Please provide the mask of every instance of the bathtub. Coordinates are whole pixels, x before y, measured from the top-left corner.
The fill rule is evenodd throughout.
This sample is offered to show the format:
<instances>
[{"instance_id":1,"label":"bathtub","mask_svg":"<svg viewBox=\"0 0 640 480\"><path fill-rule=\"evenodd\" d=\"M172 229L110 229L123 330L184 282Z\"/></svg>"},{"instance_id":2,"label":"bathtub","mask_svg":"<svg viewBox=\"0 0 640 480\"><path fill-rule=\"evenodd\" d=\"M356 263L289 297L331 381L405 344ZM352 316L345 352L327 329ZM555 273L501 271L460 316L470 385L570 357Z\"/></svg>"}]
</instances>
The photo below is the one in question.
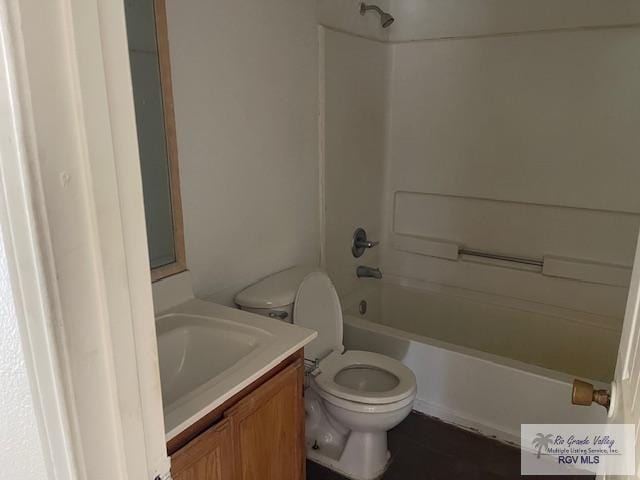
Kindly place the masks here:
<instances>
[{"instance_id":1,"label":"bathtub","mask_svg":"<svg viewBox=\"0 0 640 480\"><path fill-rule=\"evenodd\" d=\"M346 348L374 351L396 358L413 370L417 378L418 392L413 409L509 443L519 444L521 423L603 423L607 412L601 406L579 407L570 404L572 382L575 377L589 380L601 389L613 376L620 332L617 319L603 318L553 307L430 284L397 280L390 282L364 280L360 288L342 299L344 314L344 343Z\"/></svg>"}]
</instances>

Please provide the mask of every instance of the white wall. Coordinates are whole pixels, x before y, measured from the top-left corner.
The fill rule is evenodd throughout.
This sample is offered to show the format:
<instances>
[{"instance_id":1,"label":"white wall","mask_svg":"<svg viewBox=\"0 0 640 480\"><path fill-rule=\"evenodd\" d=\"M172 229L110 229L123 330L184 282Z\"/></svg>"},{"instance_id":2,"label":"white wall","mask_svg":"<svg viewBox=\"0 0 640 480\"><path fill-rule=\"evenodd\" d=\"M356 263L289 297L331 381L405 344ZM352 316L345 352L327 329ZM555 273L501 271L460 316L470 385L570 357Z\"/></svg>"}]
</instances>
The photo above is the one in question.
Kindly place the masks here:
<instances>
[{"instance_id":1,"label":"white wall","mask_svg":"<svg viewBox=\"0 0 640 480\"><path fill-rule=\"evenodd\" d=\"M472 36L574 28L637 24L640 20L640 3L634 0L545 0L457 0L391 0L391 12L396 18L395 28L389 29L389 41L405 41L429 38Z\"/></svg>"},{"instance_id":2,"label":"white wall","mask_svg":"<svg viewBox=\"0 0 640 480\"><path fill-rule=\"evenodd\" d=\"M386 144L385 164L367 184L384 185L382 217L383 244L377 256L365 256L362 263L381 261L384 273L424 280L600 314L608 324L622 316L626 295L627 270L619 269L621 281L604 278L586 282L546 276L535 268L509 268L514 265L447 260L399 251L393 247L394 232L449 240L468 247L533 257L554 256L570 257L578 261L626 267L630 266L640 215L640 197L633 183L640 174L640 141L635 132L640 120L640 63L635 54L640 46L640 28L600 28L639 22L640 12L636 2L607 3L567 1L532 5L515 10L509 2L393 2L384 5L397 19L386 35L370 32L353 7L320 0L320 21L326 26L326 69L327 89L326 161L327 177L327 261L331 272L352 269L351 260L331 249L350 233L346 219L363 217L359 207L362 165L356 159L369 155L366 144ZM338 112L357 112L369 105L371 85L376 85L388 99L388 110L367 115L368 143L346 133L364 127L358 122L332 125L331 106ZM349 61L332 61L355 51L353 44L360 49ZM339 181L331 180L331 170L340 167ZM373 66L391 60L387 72ZM332 202L343 205L345 211L333 207ZM348 290L352 283L340 282ZM352 35L336 32L349 29Z\"/></svg>"},{"instance_id":3,"label":"white wall","mask_svg":"<svg viewBox=\"0 0 640 480\"><path fill-rule=\"evenodd\" d=\"M311 0L241 1L169 0L167 4L185 231L187 264L192 273L196 295L228 303L237 291L262 277L295 264L320 263L320 247L318 165L318 47L315 2Z\"/></svg>"},{"instance_id":4,"label":"white wall","mask_svg":"<svg viewBox=\"0 0 640 480\"><path fill-rule=\"evenodd\" d=\"M599 28L639 22L637 2L620 2L613 8L599 0L536 3L516 10L507 2L385 2L381 5L397 17L391 29L381 30L374 15L360 16L357 1L318 0L318 21L329 27L323 31L323 145L325 262L341 293L353 287L355 264L383 265L386 273L434 281L614 316L622 314L626 288L543 276L538 272L467 262L453 262L392 250L397 191L441 195L445 198L492 199L516 206L549 205L542 218L562 216L554 208L576 209L576 221L555 237L545 234L544 249L531 236L528 244L505 232L490 232L486 238L502 239L505 245L480 244L483 249L533 256L579 254L579 260L628 265L640 204L630 182L638 172L630 158L638 146L633 131L639 116L633 87L640 75L633 52L637 44L637 28ZM227 1L216 4L193 0L168 4L188 265L192 271L196 295L229 304L235 292L261 277L294 264L319 262L317 119L317 51L316 14L312 2L242 3ZM625 213L602 220L606 225L624 221L609 245L601 229L597 247L581 244L571 252L572 237L593 238L587 227L591 213L605 210ZM356 262L349 253L350 238L356 226L368 228L371 238L382 238L385 244ZM428 236L432 234L416 216L414 234ZM430 208L423 196L414 211L417 216ZM469 238L443 238L466 244L479 233L477 228ZM411 224L411 211L402 217Z\"/></svg>"},{"instance_id":5,"label":"white wall","mask_svg":"<svg viewBox=\"0 0 640 480\"><path fill-rule=\"evenodd\" d=\"M634 185L640 174L638 125L640 121L640 65L636 53L640 45L640 28L571 31L394 44L393 51L392 103L388 185L386 205L388 231L400 229L405 233L451 240L471 248L536 257L551 255L630 266L632 260L638 216L618 215L612 212L640 213L640 195ZM386 248L385 269L392 273L609 315L622 316L626 288L547 278L538 273L414 255ZM431 216L430 208L451 208L461 197L475 203L468 217L451 217L446 225L420 220ZM514 207L504 210L500 223L493 229L487 209L474 198L498 200ZM437 194L412 204L398 201L398 192ZM588 231L589 225L597 225L592 215L610 218L608 231ZM541 215L528 215L522 223L522 204L546 207ZM552 223L559 215L565 219L561 224Z\"/></svg>"},{"instance_id":6,"label":"white wall","mask_svg":"<svg viewBox=\"0 0 640 480\"><path fill-rule=\"evenodd\" d=\"M322 25L338 31L346 32L371 39L375 39L383 41L388 39L390 30L380 28L380 18L375 12L366 12L364 16L360 14L360 5L363 0L317 0L318 10L318 22ZM374 3L384 10L389 11L391 7L392 0L379 0Z\"/></svg>"},{"instance_id":7,"label":"white wall","mask_svg":"<svg viewBox=\"0 0 640 480\"><path fill-rule=\"evenodd\" d=\"M390 62L390 47L383 43L375 42L330 30L325 30L325 177L326 267L339 292L343 293L351 290L356 279L355 271L358 264L376 267L379 261L379 247L369 250L357 260L351 255L351 239L356 227L364 227L372 241L381 237L381 212L383 196L383 170L387 144L386 140Z\"/></svg>"},{"instance_id":8,"label":"white wall","mask_svg":"<svg viewBox=\"0 0 640 480\"><path fill-rule=\"evenodd\" d=\"M40 480L47 478L44 458L36 422L36 416L28 378L27 370L21 345L21 339L16 315L3 242L0 237L0 332L0 403L0 461L3 479Z\"/></svg>"},{"instance_id":9,"label":"white wall","mask_svg":"<svg viewBox=\"0 0 640 480\"><path fill-rule=\"evenodd\" d=\"M363 16L359 13L361 0L317 0L319 23L326 27L376 40L396 42L441 38L464 37L589 27L632 25L640 23L640 3L635 0L532 0L455 0L380 0L374 3L393 15L396 21L389 29L380 28L379 16L370 11Z\"/></svg>"},{"instance_id":10,"label":"white wall","mask_svg":"<svg viewBox=\"0 0 640 480\"><path fill-rule=\"evenodd\" d=\"M640 199L634 187L636 175L640 174L640 162L636 161L640 140L636 134L640 113L640 91L635 87L640 79L640 61L636 54L640 44L639 28L577 31L472 39L414 42L394 46L392 128L393 185L405 188L517 201L635 212L640 211Z\"/></svg>"}]
</instances>

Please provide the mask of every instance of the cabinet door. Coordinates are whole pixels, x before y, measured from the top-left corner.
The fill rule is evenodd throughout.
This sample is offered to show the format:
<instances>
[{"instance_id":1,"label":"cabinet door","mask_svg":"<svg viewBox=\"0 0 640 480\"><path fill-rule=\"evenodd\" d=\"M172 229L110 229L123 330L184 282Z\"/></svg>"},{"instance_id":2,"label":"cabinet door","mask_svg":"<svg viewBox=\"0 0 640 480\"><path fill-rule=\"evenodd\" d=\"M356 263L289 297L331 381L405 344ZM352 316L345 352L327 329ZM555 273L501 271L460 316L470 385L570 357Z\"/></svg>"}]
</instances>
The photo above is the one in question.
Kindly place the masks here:
<instances>
[{"instance_id":1,"label":"cabinet door","mask_svg":"<svg viewBox=\"0 0 640 480\"><path fill-rule=\"evenodd\" d=\"M202 434L174 454L171 458L172 466L171 471L174 480L235 480L234 471L235 466L233 456L232 429L229 420L225 419Z\"/></svg>"},{"instance_id":2,"label":"cabinet door","mask_svg":"<svg viewBox=\"0 0 640 480\"><path fill-rule=\"evenodd\" d=\"M236 476L237 480L304 480L305 473L304 454L303 366L299 361L291 365L246 397L224 414L231 422L235 444Z\"/></svg>"}]
</instances>

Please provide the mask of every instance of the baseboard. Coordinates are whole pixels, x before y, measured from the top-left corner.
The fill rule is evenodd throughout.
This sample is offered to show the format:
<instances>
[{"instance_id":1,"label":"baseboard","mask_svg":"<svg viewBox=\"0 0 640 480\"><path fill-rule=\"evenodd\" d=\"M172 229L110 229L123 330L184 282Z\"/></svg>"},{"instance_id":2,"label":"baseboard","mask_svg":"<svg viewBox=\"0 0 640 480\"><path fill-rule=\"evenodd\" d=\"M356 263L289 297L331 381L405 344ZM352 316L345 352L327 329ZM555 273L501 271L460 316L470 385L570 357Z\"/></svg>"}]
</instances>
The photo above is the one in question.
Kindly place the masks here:
<instances>
[{"instance_id":1,"label":"baseboard","mask_svg":"<svg viewBox=\"0 0 640 480\"><path fill-rule=\"evenodd\" d=\"M481 420L467 416L446 407L424 400L416 398L414 402L414 410L429 416L437 418L446 423L462 428L516 447L520 447L520 432L515 432Z\"/></svg>"}]
</instances>

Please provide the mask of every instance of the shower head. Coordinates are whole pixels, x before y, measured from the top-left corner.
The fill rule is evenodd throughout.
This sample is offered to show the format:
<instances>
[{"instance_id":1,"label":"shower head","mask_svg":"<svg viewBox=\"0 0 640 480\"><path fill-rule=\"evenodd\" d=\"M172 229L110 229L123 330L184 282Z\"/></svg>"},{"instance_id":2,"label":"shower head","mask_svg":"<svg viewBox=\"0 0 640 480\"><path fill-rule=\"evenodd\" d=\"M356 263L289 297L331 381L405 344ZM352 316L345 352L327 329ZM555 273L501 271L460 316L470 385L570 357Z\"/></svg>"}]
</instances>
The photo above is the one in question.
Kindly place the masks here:
<instances>
[{"instance_id":1,"label":"shower head","mask_svg":"<svg viewBox=\"0 0 640 480\"><path fill-rule=\"evenodd\" d=\"M395 20L393 16L388 13L383 13L381 16L381 25L384 29L385 28L389 27Z\"/></svg>"},{"instance_id":2,"label":"shower head","mask_svg":"<svg viewBox=\"0 0 640 480\"><path fill-rule=\"evenodd\" d=\"M373 10L379 13L381 20L381 26L384 28L388 28L395 20L393 16L387 12L384 11L379 7L375 5L368 5L364 3L360 3L360 14L363 15L369 10Z\"/></svg>"}]
</instances>

